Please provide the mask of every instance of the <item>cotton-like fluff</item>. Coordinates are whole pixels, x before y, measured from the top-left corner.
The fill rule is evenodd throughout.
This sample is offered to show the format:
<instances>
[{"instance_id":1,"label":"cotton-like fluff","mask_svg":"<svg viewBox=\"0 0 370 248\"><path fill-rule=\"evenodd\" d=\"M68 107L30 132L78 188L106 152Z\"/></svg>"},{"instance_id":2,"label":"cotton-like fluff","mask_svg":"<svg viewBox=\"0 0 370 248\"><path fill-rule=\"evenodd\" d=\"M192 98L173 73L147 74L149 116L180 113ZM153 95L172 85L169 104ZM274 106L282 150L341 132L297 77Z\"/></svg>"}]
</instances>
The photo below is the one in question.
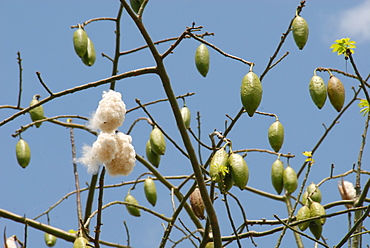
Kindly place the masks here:
<instances>
[{"instance_id":1,"label":"cotton-like fluff","mask_svg":"<svg viewBox=\"0 0 370 248\"><path fill-rule=\"evenodd\" d=\"M117 152L115 157L111 162L105 163L105 166L109 174L109 175L114 176L122 175L126 176L130 174L132 171L136 161L135 156L136 154L134 148L131 143L132 139L130 135L127 135L119 131L116 135Z\"/></svg>"},{"instance_id":2,"label":"cotton-like fluff","mask_svg":"<svg viewBox=\"0 0 370 248\"><path fill-rule=\"evenodd\" d=\"M356 191L352 183L348 181L344 181L342 177L342 180L338 182L338 187L342 200L354 200L356 196ZM347 204L345 205L347 208L351 208L353 206L348 204Z\"/></svg>"},{"instance_id":3,"label":"cotton-like fluff","mask_svg":"<svg viewBox=\"0 0 370 248\"><path fill-rule=\"evenodd\" d=\"M115 133L107 133L101 132L98 137L96 141L93 143L92 147L87 145L83 145L83 156L78 160L83 164L88 167L88 172L94 174L98 173L99 166L105 163L112 161L116 154L117 148L116 141L116 137Z\"/></svg>"},{"instance_id":4,"label":"cotton-like fluff","mask_svg":"<svg viewBox=\"0 0 370 248\"><path fill-rule=\"evenodd\" d=\"M122 97L120 93L112 90L107 91L109 92L103 92L102 99L99 103L99 105L89 122L89 126L91 129L98 130L100 129L101 131L110 133L118 129L122 124L125 118L126 108L125 104L122 100Z\"/></svg>"}]
</instances>

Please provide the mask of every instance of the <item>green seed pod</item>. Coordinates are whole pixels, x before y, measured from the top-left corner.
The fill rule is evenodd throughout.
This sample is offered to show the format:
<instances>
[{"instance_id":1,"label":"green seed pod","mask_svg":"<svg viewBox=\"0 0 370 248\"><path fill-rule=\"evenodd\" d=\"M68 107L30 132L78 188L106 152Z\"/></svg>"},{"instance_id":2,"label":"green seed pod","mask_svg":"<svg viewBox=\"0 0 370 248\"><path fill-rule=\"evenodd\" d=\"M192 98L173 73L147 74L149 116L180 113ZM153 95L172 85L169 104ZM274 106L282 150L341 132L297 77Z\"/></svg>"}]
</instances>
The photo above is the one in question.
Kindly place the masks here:
<instances>
[{"instance_id":1,"label":"green seed pod","mask_svg":"<svg viewBox=\"0 0 370 248\"><path fill-rule=\"evenodd\" d=\"M310 201L308 201L307 197L308 199L308 192L306 191L302 194L301 199L303 205L308 205L309 206L310 205Z\"/></svg>"},{"instance_id":2,"label":"green seed pod","mask_svg":"<svg viewBox=\"0 0 370 248\"><path fill-rule=\"evenodd\" d=\"M159 167L161 156L157 154L154 152L153 151L151 147L150 140L148 140L146 144L146 156L148 160L151 164L157 168Z\"/></svg>"},{"instance_id":3,"label":"green seed pod","mask_svg":"<svg viewBox=\"0 0 370 248\"><path fill-rule=\"evenodd\" d=\"M73 42L75 51L77 55L81 58L86 54L87 50L88 42L88 38L86 33L84 29L79 25L79 28L74 32L73 37Z\"/></svg>"},{"instance_id":4,"label":"green seed pod","mask_svg":"<svg viewBox=\"0 0 370 248\"><path fill-rule=\"evenodd\" d=\"M309 225L309 228L311 232L315 237L318 241L320 239L322 231L322 225L320 224L318 224L313 221L311 221Z\"/></svg>"},{"instance_id":5,"label":"green seed pod","mask_svg":"<svg viewBox=\"0 0 370 248\"><path fill-rule=\"evenodd\" d=\"M209 173L212 180L213 181L217 183L223 180L223 179L228 171L228 155L224 148L223 147L216 151L210 163L210 169Z\"/></svg>"},{"instance_id":6,"label":"green seed pod","mask_svg":"<svg viewBox=\"0 0 370 248\"><path fill-rule=\"evenodd\" d=\"M285 169L283 175L283 181L284 187L290 195L292 193L296 190L298 186L298 182L297 175L295 171L292 167L288 166Z\"/></svg>"},{"instance_id":7,"label":"green seed pod","mask_svg":"<svg viewBox=\"0 0 370 248\"><path fill-rule=\"evenodd\" d=\"M96 54L93 42L92 42L89 37L87 43L87 48L86 52L82 58L83 63L88 66L92 66L95 62L96 58Z\"/></svg>"},{"instance_id":8,"label":"green seed pod","mask_svg":"<svg viewBox=\"0 0 370 248\"><path fill-rule=\"evenodd\" d=\"M258 77L253 71L250 71L243 77L240 91L242 104L244 108L250 117L252 117L253 116L261 101L262 97L262 85L259 78Z\"/></svg>"},{"instance_id":9,"label":"green seed pod","mask_svg":"<svg viewBox=\"0 0 370 248\"><path fill-rule=\"evenodd\" d=\"M345 98L345 89L343 84L337 77L333 76L331 76L328 82L328 86L327 90L329 99L333 107L339 112L340 112L344 104Z\"/></svg>"},{"instance_id":10,"label":"green seed pod","mask_svg":"<svg viewBox=\"0 0 370 248\"><path fill-rule=\"evenodd\" d=\"M139 10L143 1L144 0L130 0L130 4L132 9L133 9L137 14Z\"/></svg>"},{"instance_id":11,"label":"green seed pod","mask_svg":"<svg viewBox=\"0 0 370 248\"><path fill-rule=\"evenodd\" d=\"M206 248L214 248L214 242L208 242L205 247Z\"/></svg>"},{"instance_id":12,"label":"green seed pod","mask_svg":"<svg viewBox=\"0 0 370 248\"><path fill-rule=\"evenodd\" d=\"M283 181L284 167L283 163L280 159L276 159L272 165L271 170L271 178L272 184L274 188L278 194L282 194L281 193L283 189Z\"/></svg>"},{"instance_id":13,"label":"green seed pod","mask_svg":"<svg viewBox=\"0 0 370 248\"><path fill-rule=\"evenodd\" d=\"M302 17L298 15L294 18L292 25L292 31L294 40L299 49L302 50L304 47L308 39L309 32L308 25L305 19Z\"/></svg>"},{"instance_id":14,"label":"green seed pod","mask_svg":"<svg viewBox=\"0 0 370 248\"><path fill-rule=\"evenodd\" d=\"M299 209L297 213L296 220L299 221L304 220L311 217L310 212L310 210L308 206L306 204ZM307 222L305 222L298 225L299 229L302 231L306 230L309 226L309 221Z\"/></svg>"},{"instance_id":15,"label":"green seed pod","mask_svg":"<svg viewBox=\"0 0 370 248\"><path fill-rule=\"evenodd\" d=\"M323 107L326 101L327 95L327 90L324 82L322 78L316 75L312 77L309 84L309 90L311 98L316 106L320 109Z\"/></svg>"},{"instance_id":16,"label":"green seed pod","mask_svg":"<svg viewBox=\"0 0 370 248\"><path fill-rule=\"evenodd\" d=\"M31 119L33 122L44 119L44 111L42 105L40 105L30 110L29 112ZM32 101L31 99L30 106L31 106L39 102L40 95L34 95ZM35 124L38 129L41 126L42 122L40 122Z\"/></svg>"},{"instance_id":17,"label":"green seed pod","mask_svg":"<svg viewBox=\"0 0 370 248\"><path fill-rule=\"evenodd\" d=\"M74 243L73 248L85 248L89 247L86 245L89 243L87 239L83 237L79 237L75 239Z\"/></svg>"},{"instance_id":18,"label":"green seed pod","mask_svg":"<svg viewBox=\"0 0 370 248\"><path fill-rule=\"evenodd\" d=\"M280 121L279 122L278 120L273 123L270 126L268 130L268 139L271 146L275 152L279 152L283 144L284 140L284 128Z\"/></svg>"},{"instance_id":19,"label":"green seed pod","mask_svg":"<svg viewBox=\"0 0 370 248\"><path fill-rule=\"evenodd\" d=\"M181 110L182 120L183 118L184 124L187 130L190 127L191 115L190 109L188 107L184 106Z\"/></svg>"},{"instance_id":20,"label":"green seed pod","mask_svg":"<svg viewBox=\"0 0 370 248\"><path fill-rule=\"evenodd\" d=\"M228 192L232 187L234 183L232 177L231 173L227 173L223 179L224 180L221 180L218 184L219 189L222 194L224 194Z\"/></svg>"},{"instance_id":21,"label":"green seed pod","mask_svg":"<svg viewBox=\"0 0 370 248\"><path fill-rule=\"evenodd\" d=\"M150 143L152 151L158 155L163 155L165 154L166 146L165 139L163 134L161 130L156 126L155 125L150 134Z\"/></svg>"},{"instance_id":22,"label":"green seed pod","mask_svg":"<svg viewBox=\"0 0 370 248\"><path fill-rule=\"evenodd\" d=\"M16 155L18 163L22 168L26 168L30 162L31 154L30 148L27 142L21 138L20 138L16 145Z\"/></svg>"},{"instance_id":23,"label":"green seed pod","mask_svg":"<svg viewBox=\"0 0 370 248\"><path fill-rule=\"evenodd\" d=\"M53 235L48 233L44 233L44 240L47 246L49 247L53 247L56 243L57 239L56 236Z\"/></svg>"},{"instance_id":24,"label":"green seed pod","mask_svg":"<svg viewBox=\"0 0 370 248\"><path fill-rule=\"evenodd\" d=\"M311 195L311 200L316 202L321 203L322 199L322 195L320 190L317 186L316 188L316 184L312 183L307 187L307 197L310 193ZM315 193L312 193L313 192Z\"/></svg>"},{"instance_id":25,"label":"green seed pod","mask_svg":"<svg viewBox=\"0 0 370 248\"><path fill-rule=\"evenodd\" d=\"M132 216L139 217L141 216L140 209L136 207L132 206L125 205L127 210ZM128 192L125 198L125 202L126 202L133 204L138 205L138 201Z\"/></svg>"},{"instance_id":26,"label":"green seed pod","mask_svg":"<svg viewBox=\"0 0 370 248\"><path fill-rule=\"evenodd\" d=\"M229 157L229 163L232 177L234 184L240 188L240 190L243 190L247 184L249 179L249 169L247 164L243 157L240 155L235 153L231 153Z\"/></svg>"},{"instance_id":27,"label":"green seed pod","mask_svg":"<svg viewBox=\"0 0 370 248\"><path fill-rule=\"evenodd\" d=\"M150 178L146 178L144 182L144 190L146 198L150 204L154 207L156 204L157 199L157 195L156 186L154 180Z\"/></svg>"},{"instance_id":28,"label":"green seed pod","mask_svg":"<svg viewBox=\"0 0 370 248\"><path fill-rule=\"evenodd\" d=\"M312 201L310 207L310 213L311 217L315 217L323 215L327 214L324 208L320 203ZM316 224L320 225L324 225L326 221L326 218L323 218L315 220Z\"/></svg>"},{"instance_id":29,"label":"green seed pod","mask_svg":"<svg viewBox=\"0 0 370 248\"><path fill-rule=\"evenodd\" d=\"M203 200L201 196L199 188L195 188L195 189L191 194L189 198L190 200L190 204L192 208L193 211L198 218L202 220L205 219L204 212L205 207L204 204Z\"/></svg>"},{"instance_id":30,"label":"green seed pod","mask_svg":"<svg viewBox=\"0 0 370 248\"><path fill-rule=\"evenodd\" d=\"M196 67L200 74L205 78L209 70L210 60L209 50L208 49L205 44L201 43L196 50L195 57L195 61Z\"/></svg>"}]
</instances>

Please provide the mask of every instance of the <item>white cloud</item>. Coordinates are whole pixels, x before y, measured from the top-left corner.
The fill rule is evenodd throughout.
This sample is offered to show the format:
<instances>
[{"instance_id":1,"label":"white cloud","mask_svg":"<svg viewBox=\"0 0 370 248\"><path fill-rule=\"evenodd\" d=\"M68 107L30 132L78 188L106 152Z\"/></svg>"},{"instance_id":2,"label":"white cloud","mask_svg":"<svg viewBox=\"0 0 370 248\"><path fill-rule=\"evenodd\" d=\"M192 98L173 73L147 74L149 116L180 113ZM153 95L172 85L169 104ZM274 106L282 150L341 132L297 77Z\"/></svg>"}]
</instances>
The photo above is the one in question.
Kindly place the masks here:
<instances>
[{"instance_id":1,"label":"white cloud","mask_svg":"<svg viewBox=\"0 0 370 248\"><path fill-rule=\"evenodd\" d=\"M338 13L336 14L336 18L333 18L333 23L337 28L336 32L339 38L344 37L349 37L353 40L358 41L366 41L370 40L370 0L365 0L360 4L346 10L342 13L338 15Z\"/></svg>"}]
</instances>

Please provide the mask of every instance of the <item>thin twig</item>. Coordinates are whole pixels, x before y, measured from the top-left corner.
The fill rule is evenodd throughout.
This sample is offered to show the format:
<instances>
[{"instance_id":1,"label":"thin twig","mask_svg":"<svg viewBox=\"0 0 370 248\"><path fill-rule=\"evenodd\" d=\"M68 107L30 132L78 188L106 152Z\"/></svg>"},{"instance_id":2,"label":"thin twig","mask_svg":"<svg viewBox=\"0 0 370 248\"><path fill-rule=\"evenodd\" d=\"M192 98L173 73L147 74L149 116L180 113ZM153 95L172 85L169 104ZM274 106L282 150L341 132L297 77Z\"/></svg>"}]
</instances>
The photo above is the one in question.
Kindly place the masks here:
<instances>
[{"instance_id":1,"label":"thin twig","mask_svg":"<svg viewBox=\"0 0 370 248\"><path fill-rule=\"evenodd\" d=\"M23 86L22 85L23 79L22 81L23 77L23 73L22 62L20 51L17 52L17 57L19 68L19 86L18 99L17 108L20 108L21 102L21 98Z\"/></svg>"},{"instance_id":2,"label":"thin twig","mask_svg":"<svg viewBox=\"0 0 370 248\"><path fill-rule=\"evenodd\" d=\"M105 173L106 171L104 165L103 167L100 175L99 182L99 186L98 203L97 218L96 222L97 222L96 226L95 227L95 238L94 240L95 248L100 248L99 241L102 223L102 213L103 207L102 209L103 204L103 200L104 182Z\"/></svg>"},{"instance_id":3,"label":"thin twig","mask_svg":"<svg viewBox=\"0 0 370 248\"><path fill-rule=\"evenodd\" d=\"M115 76L118 72L118 66L120 54L120 42L121 44L120 37L121 30L120 25L120 23L123 10L123 8L122 4L121 4L118 12L116 20L115 18L116 28L115 33L116 37L115 44L115 52L113 62L112 70L112 74L110 75ZM110 85L110 89L114 90L116 81L112 81Z\"/></svg>"},{"instance_id":4,"label":"thin twig","mask_svg":"<svg viewBox=\"0 0 370 248\"><path fill-rule=\"evenodd\" d=\"M43 81L41 77L41 73L37 71L36 70L36 74L39 80L39 81L45 89L50 95L53 95L52 91L48 88L48 87Z\"/></svg>"},{"instance_id":5,"label":"thin twig","mask_svg":"<svg viewBox=\"0 0 370 248\"><path fill-rule=\"evenodd\" d=\"M231 215L230 208L228 204L227 198L227 194L224 194L224 200L228 216L230 222L235 236L236 236L236 240L239 248L243 247L242 246L240 242L239 236L235 227L235 225Z\"/></svg>"}]
</instances>

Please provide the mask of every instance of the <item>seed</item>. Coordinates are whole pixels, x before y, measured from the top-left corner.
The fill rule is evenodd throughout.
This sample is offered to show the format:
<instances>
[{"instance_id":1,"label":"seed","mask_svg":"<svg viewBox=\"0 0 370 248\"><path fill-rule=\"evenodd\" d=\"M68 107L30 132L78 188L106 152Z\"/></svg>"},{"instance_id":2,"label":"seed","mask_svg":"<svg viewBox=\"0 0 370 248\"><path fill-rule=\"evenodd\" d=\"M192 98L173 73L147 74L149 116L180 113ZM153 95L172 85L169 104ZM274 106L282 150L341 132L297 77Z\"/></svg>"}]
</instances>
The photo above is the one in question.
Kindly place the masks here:
<instances>
[{"instance_id":1,"label":"seed","mask_svg":"<svg viewBox=\"0 0 370 248\"><path fill-rule=\"evenodd\" d=\"M208 74L210 62L210 58L209 51L205 44L201 43L196 50L195 57L195 61L196 67L200 74L204 77Z\"/></svg>"},{"instance_id":2,"label":"seed","mask_svg":"<svg viewBox=\"0 0 370 248\"><path fill-rule=\"evenodd\" d=\"M296 220L299 221L304 220L311 217L310 214L310 210L308 206L306 204L299 209L297 213ZM306 230L309 226L309 221L299 224L298 225L298 226L302 232L303 231Z\"/></svg>"},{"instance_id":3,"label":"seed","mask_svg":"<svg viewBox=\"0 0 370 248\"><path fill-rule=\"evenodd\" d=\"M320 203L312 201L310 207L310 213L311 217L315 217L323 215L327 214L324 208ZM326 220L326 218L323 218L315 220L316 224L323 225L325 224Z\"/></svg>"},{"instance_id":4,"label":"seed","mask_svg":"<svg viewBox=\"0 0 370 248\"><path fill-rule=\"evenodd\" d=\"M30 110L29 112L31 119L33 122L44 119L44 111L42 105L40 105ZM31 106L39 102L40 95L34 95L32 101L31 99L30 106ZM42 122L39 122L35 124L38 129L41 126Z\"/></svg>"},{"instance_id":5,"label":"seed","mask_svg":"<svg viewBox=\"0 0 370 248\"><path fill-rule=\"evenodd\" d=\"M320 239L322 231L322 225L320 224L315 223L317 222L311 221L309 225L309 228L311 232L315 237L318 241Z\"/></svg>"},{"instance_id":6,"label":"seed","mask_svg":"<svg viewBox=\"0 0 370 248\"><path fill-rule=\"evenodd\" d=\"M86 248L88 243L88 240L86 238L82 237L79 237L75 239L74 243L73 248Z\"/></svg>"},{"instance_id":7,"label":"seed","mask_svg":"<svg viewBox=\"0 0 370 248\"><path fill-rule=\"evenodd\" d=\"M27 142L21 138L20 138L16 145L16 155L18 163L22 168L26 168L30 162L31 154L30 148Z\"/></svg>"},{"instance_id":8,"label":"seed","mask_svg":"<svg viewBox=\"0 0 370 248\"><path fill-rule=\"evenodd\" d=\"M73 42L75 51L77 55L81 58L86 54L87 50L88 42L88 38L86 33L84 29L79 25L79 28L74 32L73 37Z\"/></svg>"},{"instance_id":9,"label":"seed","mask_svg":"<svg viewBox=\"0 0 370 248\"><path fill-rule=\"evenodd\" d=\"M48 233L44 233L44 240L46 244L48 247L52 247L56 244L57 238L53 235Z\"/></svg>"},{"instance_id":10,"label":"seed","mask_svg":"<svg viewBox=\"0 0 370 248\"><path fill-rule=\"evenodd\" d=\"M262 97L262 86L260 80L256 74L252 71L250 71L243 77L240 91L242 104L244 108L250 117L252 117L253 116L261 101Z\"/></svg>"},{"instance_id":11,"label":"seed","mask_svg":"<svg viewBox=\"0 0 370 248\"><path fill-rule=\"evenodd\" d=\"M139 217L141 216L140 209L136 207L132 206L126 205L126 208L129 213L133 216ZM125 198L125 202L127 202L133 204L138 205L138 202L130 193L129 191Z\"/></svg>"},{"instance_id":12,"label":"seed","mask_svg":"<svg viewBox=\"0 0 370 248\"><path fill-rule=\"evenodd\" d=\"M283 177L283 181L284 187L290 195L292 193L297 189L298 183L297 175L295 171L292 167L288 166L287 167L284 171Z\"/></svg>"},{"instance_id":13,"label":"seed","mask_svg":"<svg viewBox=\"0 0 370 248\"><path fill-rule=\"evenodd\" d=\"M88 66L92 66L95 62L96 58L96 55L94 45L90 38L87 38L87 48L86 52L82 58L83 63Z\"/></svg>"},{"instance_id":14,"label":"seed","mask_svg":"<svg viewBox=\"0 0 370 248\"><path fill-rule=\"evenodd\" d=\"M212 180L213 181L217 183L223 180L223 179L228 171L228 155L225 150L223 147L216 151L210 163L210 169L209 173Z\"/></svg>"},{"instance_id":15,"label":"seed","mask_svg":"<svg viewBox=\"0 0 370 248\"><path fill-rule=\"evenodd\" d=\"M320 109L323 107L326 101L327 95L327 90L324 82L322 78L316 75L312 77L309 84L309 90L311 98L317 107Z\"/></svg>"},{"instance_id":16,"label":"seed","mask_svg":"<svg viewBox=\"0 0 370 248\"><path fill-rule=\"evenodd\" d=\"M275 152L279 152L283 144L284 140L284 128L280 121L276 120L278 121L276 121L270 125L268 132L268 139L271 146Z\"/></svg>"},{"instance_id":17,"label":"seed","mask_svg":"<svg viewBox=\"0 0 370 248\"><path fill-rule=\"evenodd\" d=\"M160 163L161 155L159 155L154 152L153 151L151 147L150 140L148 140L146 144L146 156L148 160L151 164L157 168L158 168Z\"/></svg>"},{"instance_id":18,"label":"seed","mask_svg":"<svg viewBox=\"0 0 370 248\"><path fill-rule=\"evenodd\" d=\"M157 195L156 186L154 180L150 178L146 178L144 182L144 190L146 198L150 204L152 204L153 208L156 204L157 199Z\"/></svg>"},{"instance_id":19,"label":"seed","mask_svg":"<svg viewBox=\"0 0 370 248\"><path fill-rule=\"evenodd\" d=\"M272 165L271 172L271 178L272 184L274 188L278 194L282 194L281 193L283 189L283 181L284 167L283 163L280 159L276 159Z\"/></svg>"},{"instance_id":20,"label":"seed","mask_svg":"<svg viewBox=\"0 0 370 248\"><path fill-rule=\"evenodd\" d=\"M190 109L188 107L184 106L181 110L181 113L184 124L187 130L190 127L191 115Z\"/></svg>"},{"instance_id":21,"label":"seed","mask_svg":"<svg viewBox=\"0 0 370 248\"><path fill-rule=\"evenodd\" d=\"M292 25L292 27L293 37L295 42L299 49L302 50L304 47L308 39L309 32L308 25L305 19L302 17L298 15L294 18Z\"/></svg>"},{"instance_id":22,"label":"seed","mask_svg":"<svg viewBox=\"0 0 370 248\"><path fill-rule=\"evenodd\" d=\"M316 202L321 203L322 199L322 195L320 190L317 186L316 188L316 184L312 183L307 187L307 191L308 195L311 194L311 200ZM312 193L313 192L315 193Z\"/></svg>"},{"instance_id":23,"label":"seed","mask_svg":"<svg viewBox=\"0 0 370 248\"><path fill-rule=\"evenodd\" d=\"M199 188L195 188L195 190L191 193L190 198L189 196L191 206L193 211L198 218L202 220L205 219L204 212L205 207L204 204L203 200L201 196Z\"/></svg>"},{"instance_id":24,"label":"seed","mask_svg":"<svg viewBox=\"0 0 370 248\"><path fill-rule=\"evenodd\" d=\"M345 91L343 83L336 77L335 76L331 76L328 82L328 88L327 90L329 99L333 107L339 112L340 112L344 104L345 98Z\"/></svg>"},{"instance_id":25,"label":"seed","mask_svg":"<svg viewBox=\"0 0 370 248\"><path fill-rule=\"evenodd\" d=\"M165 154L166 146L165 139L163 134L161 130L156 126L155 125L150 134L150 143L152 151L158 155L163 155Z\"/></svg>"},{"instance_id":26,"label":"seed","mask_svg":"<svg viewBox=\"0 0 370 248\"><path fill-rule=\"evenodd\" d=\"M235 153L231 153L229 157L229 163L232 177L234 184L240 188L240 190L246 189L245 188L249 179L249 169L247 164L243 157L240 155Z\"/></svg>"}]
</instances>

